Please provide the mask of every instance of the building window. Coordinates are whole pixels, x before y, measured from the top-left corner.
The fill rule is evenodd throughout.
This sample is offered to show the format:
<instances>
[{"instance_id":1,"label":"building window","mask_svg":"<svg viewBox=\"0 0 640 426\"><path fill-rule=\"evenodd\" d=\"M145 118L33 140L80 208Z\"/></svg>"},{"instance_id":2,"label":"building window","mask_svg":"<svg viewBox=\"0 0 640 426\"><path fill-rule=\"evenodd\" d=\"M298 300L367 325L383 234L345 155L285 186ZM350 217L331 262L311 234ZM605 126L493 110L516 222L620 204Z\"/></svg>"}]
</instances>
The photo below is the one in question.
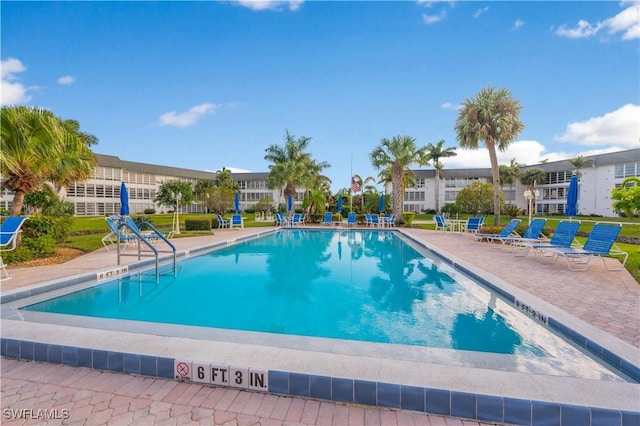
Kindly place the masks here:
<instances>
[{"instance_id":1,"label":"building window","mask_svg":"<svg viewBox=\"0 0 640 426\"><path fill-rule=\"evenodd\" d=\"M621 179L632 176L638 176L640 168L640 163L624 163L615 165L615 178Z\"/></svg>"},{"instance_id":2,"label":"building window","mask_svg":"<svg viewBox=\"0 0 640 426\"><path fill-rule=\"evenodd\" d=\"M420 189L424 188L425 186L425 178L416 178L415 181L415 188Z\"/></svg>"}]
</instances>

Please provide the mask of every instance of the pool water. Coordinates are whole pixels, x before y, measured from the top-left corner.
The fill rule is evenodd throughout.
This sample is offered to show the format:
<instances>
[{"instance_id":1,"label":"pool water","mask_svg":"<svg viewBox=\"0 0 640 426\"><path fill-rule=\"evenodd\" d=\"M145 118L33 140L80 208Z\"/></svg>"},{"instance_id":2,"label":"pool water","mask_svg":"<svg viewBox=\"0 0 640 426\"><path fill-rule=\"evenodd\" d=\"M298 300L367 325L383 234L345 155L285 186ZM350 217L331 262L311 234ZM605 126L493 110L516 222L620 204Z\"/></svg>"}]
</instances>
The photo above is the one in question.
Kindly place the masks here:
<instances>
[{"instance_id":1,"label":"pool water","mask_svg":"<svg viewBox=\"0 0 640 426\"><path fill-rule=\"evenodd\" d=\"M547 356L563 349L564 342L546 329L468 278L413 247L412 243L393 231L331 230L303 230L289 229L231 245L179 262L177 276L163 274L158 284L153 273L132 275L29 306L23 309L63 314L285 334L532 356Z\"/></svg>"}]
</instances>

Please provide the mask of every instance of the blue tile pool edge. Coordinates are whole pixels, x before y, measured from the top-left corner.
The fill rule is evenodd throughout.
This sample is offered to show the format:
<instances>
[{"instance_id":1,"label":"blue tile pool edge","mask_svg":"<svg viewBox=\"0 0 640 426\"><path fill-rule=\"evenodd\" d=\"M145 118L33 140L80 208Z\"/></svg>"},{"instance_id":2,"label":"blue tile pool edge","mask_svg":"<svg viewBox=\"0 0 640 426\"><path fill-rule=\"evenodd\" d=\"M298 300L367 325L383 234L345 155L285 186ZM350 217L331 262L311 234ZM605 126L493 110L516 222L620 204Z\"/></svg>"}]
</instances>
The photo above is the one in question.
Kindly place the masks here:
<instances>
[{"instance_id":1,"label":"blue tile pool edge","mask_svg":"<svg viewBox=\"0 0 640 426\"><path fill-rule=\"evenodd\" d=\"M568 327L552 316L544 317L544 323L550 328L568 340L576 344L618 371L630 378L636 382L640 383L640 366L605 348L583 335ZM405 233L400 233L405 237L418 244L430 253L446 263L449 266L464 273L472 278L477 282L498 295L511 305L518 306L518 302L515 296L500 287L495 285L479 274L455 261L441 253L427 246L421 241L412 236ZM527 305L526 309L530 309Z\"/></svg>"},{"instance_id":2,"label":"blue tile pool edge","mask_svg":"<svg viewBox=\"0 0 640 426\"><path fill-rule=\"evenodd\" d=\"M613 426L640 425L640 411L636 412L513 398L387 383L273 370L268 370L268 386L267 393L389 408L408 410L440 415L452 416L481 421L533 425L554 424L562 426L575 425L576 419L589 420L585 425L598 425L597 419L607 419L607 424ZM156 378L175 380L175 359L170 358L42 343L4 338L0 338L0 353L3 357L35 362L41 362ZM202 385L215 386L220 385L197 382Z\"/></svg>"}]
</instances>

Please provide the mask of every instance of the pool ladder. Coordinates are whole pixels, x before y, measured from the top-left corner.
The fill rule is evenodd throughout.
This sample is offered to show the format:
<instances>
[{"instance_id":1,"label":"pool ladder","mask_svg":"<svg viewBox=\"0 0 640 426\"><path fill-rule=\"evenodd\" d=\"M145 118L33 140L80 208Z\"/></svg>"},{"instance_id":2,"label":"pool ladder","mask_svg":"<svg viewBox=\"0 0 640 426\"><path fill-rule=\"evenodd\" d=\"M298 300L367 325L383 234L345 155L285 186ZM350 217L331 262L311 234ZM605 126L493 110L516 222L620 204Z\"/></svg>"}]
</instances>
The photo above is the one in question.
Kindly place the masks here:
<instances>
[{"instance_id":1,"label":"pool ladder","mask_svg":"<svg viewBox=\"0 0 640 426\"><path fill-rule=\"evenodd\" d=\"M144 221L135 229L124 222L118 226L118 231L129 230L132 234L136 236L137 246L137 253L121 253L121 244L117 244L117 264L121 265L121 256L137 256L139 261L144 256L155 256L155 269L156 283L159 283L159 253L172 253L173 263L173 272L176 277L176 248L160 231L147 221ZM170 250L158 250L149 240L150 238L159 241L163 241L169 246ZM141 234L141 228L149 228L149 233ZM149 249L151 253L142 250L143 244Z\"/></svg>"}]
</instances>

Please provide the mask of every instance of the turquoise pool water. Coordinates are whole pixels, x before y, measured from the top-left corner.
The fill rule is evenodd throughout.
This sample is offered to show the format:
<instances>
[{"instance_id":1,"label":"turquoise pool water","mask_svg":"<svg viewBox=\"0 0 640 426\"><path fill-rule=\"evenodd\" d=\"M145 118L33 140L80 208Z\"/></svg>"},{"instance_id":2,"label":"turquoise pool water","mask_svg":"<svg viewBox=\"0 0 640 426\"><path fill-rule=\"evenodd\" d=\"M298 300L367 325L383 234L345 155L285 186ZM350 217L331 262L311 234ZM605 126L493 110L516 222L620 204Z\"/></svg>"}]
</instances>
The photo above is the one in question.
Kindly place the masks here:
<instances>
[{"instance_id":1,"label":"turquoise pool water","mask_svg":"<svg viewBox=\"0 0 640 426\"><path fill-rule=\"evenodd\" d=\"M163 276L157 284L153 272L129 276L29 306L26 310L105 318L110 318L252 331L412 345L496 353L547 356L557 350L559 338L468 278L421 253L402 237L391 231L369 231L293 230L282 231L239 243L179 262L177 276Z\"/></svg>"}]
</instances>

